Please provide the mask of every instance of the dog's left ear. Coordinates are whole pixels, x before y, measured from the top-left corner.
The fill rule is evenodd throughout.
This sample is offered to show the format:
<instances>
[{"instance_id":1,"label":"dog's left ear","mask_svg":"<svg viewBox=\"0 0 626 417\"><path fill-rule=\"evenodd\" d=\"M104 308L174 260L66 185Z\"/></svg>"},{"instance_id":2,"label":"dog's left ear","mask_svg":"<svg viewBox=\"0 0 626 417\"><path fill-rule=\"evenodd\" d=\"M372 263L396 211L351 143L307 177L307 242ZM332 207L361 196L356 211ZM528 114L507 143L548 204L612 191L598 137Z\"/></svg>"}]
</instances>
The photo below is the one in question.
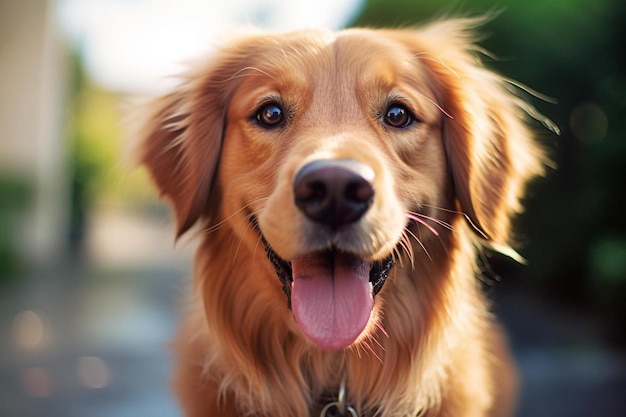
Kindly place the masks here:
<instances>
[{"instance_id":1,"label":"dog's left ear","mask_svg":"<svg viewBox=\"0 0 626 417\"><path fill-rule=\"evenodd\" d=\"M509 240L511 217L522 210L520 202L529 179L541 172L540 153L533 140L532 134L526 122L527 116L519 105L520 99L507 90L503 80L484 69L464 68L470 73L463 73L457 68L459 76L448 76L447 85L443 88L442 105L451 117L443 119L443 139L455 194L461 211L465 214L474 231L482 238L494 244L507 245Z\"/></svg>"},{"instance_id":2,"label":"dog's left ear","mask_svg":"<svg viewBox=\"0 0 626 417\"><path fill-rule=\"evenodd\" d=\"M473 32L479 20L473 19L447 20L433 24L418 35L421 50L418 56L429 72L439 104L445 111L443 126L443 137L449 168L458 205L477 234L492 245L506 247L509 241L511 215L521 210L520 200L527 182L532 177L541 173L543 169L541 153L526 122L529 106L511 91L511 86L503 79L483 66L478 57L479 50L472 41Z\"/></svg>"}]
</instances>

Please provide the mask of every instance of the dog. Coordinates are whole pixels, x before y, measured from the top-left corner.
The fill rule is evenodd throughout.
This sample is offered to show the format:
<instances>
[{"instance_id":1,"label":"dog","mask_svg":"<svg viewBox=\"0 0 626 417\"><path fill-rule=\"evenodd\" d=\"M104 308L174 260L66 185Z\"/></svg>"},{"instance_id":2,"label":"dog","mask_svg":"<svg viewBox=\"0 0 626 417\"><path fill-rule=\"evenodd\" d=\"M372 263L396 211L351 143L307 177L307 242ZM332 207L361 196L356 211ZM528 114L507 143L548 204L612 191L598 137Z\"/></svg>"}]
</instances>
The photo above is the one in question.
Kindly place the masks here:
<instances>
[{"instance_id":1,"label":"dog","mask_svg":"<svg viewBox=\"0 0 626 417\"><path fill-rule=\"evenodd\" d=\"M178 237L194 227L199 238L192 284L181 329L174 343L176 362L173 385L185 416L385 416L506 416L514 413L516 382L515 369L504 338L481 287L476 259L484 247L510 248L512 219L522 209L520 201L529 180L543 173L544 157L529 122L537 113L514 90L517 85L485 68L474 36L479 19L457 17L410 29L348 29L337 32L312 30L281 34L252 32L232 38L189 72L177 89L155 100L140 134L140 162L146 166L160 193L173 205Z\"/></svg>"}]
</instances>

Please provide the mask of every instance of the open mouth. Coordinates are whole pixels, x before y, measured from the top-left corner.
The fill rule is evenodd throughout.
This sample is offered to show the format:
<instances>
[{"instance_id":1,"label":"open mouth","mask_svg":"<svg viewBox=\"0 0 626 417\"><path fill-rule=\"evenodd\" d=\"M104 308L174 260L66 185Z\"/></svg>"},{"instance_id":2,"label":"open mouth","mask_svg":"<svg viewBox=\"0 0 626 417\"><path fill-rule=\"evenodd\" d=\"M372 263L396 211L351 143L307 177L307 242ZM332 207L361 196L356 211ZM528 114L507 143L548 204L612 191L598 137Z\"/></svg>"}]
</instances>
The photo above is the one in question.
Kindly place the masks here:
<instances>
[{"instance_id":1,"label":"open mouth","mask_svg":"<svg viewBox=\"0 0 626 417\"><path fill-rule=\"evenodd\" d=\"M394 263L391 255L380 261L370 262L345 252L333 249L307 254L288 262L278 257L261 233L261 238L269 260L273 265L282 284L295 320L301 331L318 347L329 350L339 350L351 345L361 334L369 322L374 306L374 297L382 288Z\"/></svg>"}]
</instances>

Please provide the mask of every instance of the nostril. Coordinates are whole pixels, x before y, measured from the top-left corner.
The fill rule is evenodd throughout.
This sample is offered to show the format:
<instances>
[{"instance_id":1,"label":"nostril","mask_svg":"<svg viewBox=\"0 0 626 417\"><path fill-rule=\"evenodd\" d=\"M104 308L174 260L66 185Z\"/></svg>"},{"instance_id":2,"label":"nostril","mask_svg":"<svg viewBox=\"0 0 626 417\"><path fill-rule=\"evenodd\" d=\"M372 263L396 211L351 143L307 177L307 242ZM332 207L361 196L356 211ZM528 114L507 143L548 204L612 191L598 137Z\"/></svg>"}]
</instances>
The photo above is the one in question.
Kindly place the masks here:
<instances>
[{"instance_id":1,"label":"nostril","mask_svg":"<svg viewBox=\"0 0 626 417\"><path fill-rule=\"evenodd\" d=\"M345 196L349 200L360 202L366 202L372 199L374 195L374 191L373 187L370 182L363 180L359 181L355 181L349 184L346 188Z\"/></svg>"},{"instance_id":2,"label":"nostril","mask_svg":"<svg viewBox=\"0 0 626 417\"><path fill-rule=\"evenodd\" d=\"M294 187L294 191L296 199L307 200L320 200L325 198L328 192L327 187L322 181L317 181L311 178L307 178L300 181L296 181L296 186Z\"/></svg>"},{"instance_id":3,"label":"nostril","mask_svg":"<svg viewBox=\"0 0 626 417\"><path fill-rule=\"evenodd\" d=\"M297 174L294 183L294 194L296 206L311 220L331 226L336 227L354 222L361 218L373 201L374 189L372 184L374 177L373 170L368 166L358 161L350 159L338 159L336 160L321 160L312 162L304 166Z\"/></svg>"}]
</instances>

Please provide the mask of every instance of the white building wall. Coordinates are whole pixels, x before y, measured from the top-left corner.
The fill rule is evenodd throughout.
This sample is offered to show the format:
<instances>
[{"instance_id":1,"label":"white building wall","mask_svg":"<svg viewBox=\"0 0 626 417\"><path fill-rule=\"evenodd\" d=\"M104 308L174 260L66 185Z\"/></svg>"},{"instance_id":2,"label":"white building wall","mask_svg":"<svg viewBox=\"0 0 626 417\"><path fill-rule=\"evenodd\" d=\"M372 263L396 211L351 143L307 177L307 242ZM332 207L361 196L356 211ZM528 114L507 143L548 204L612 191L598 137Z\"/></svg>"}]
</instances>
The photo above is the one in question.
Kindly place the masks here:
<instances>
[{"instance_id":1,"label":"white building wall","mask_svg":"<svg viewBox=\"0 0 626 417\"><path fill-rule=\"evenodd\" d=\"M66 142L64 132L66 115L67 56L54 22L54 0L0 0L0 175L5 174L17 175L33 183L35 187L34 207L22 217L23 222L17 235L22 250L35 260L45 261L56 257L65 250L66 234L69 215L69 183Z\"/></svg>"}]
</instances>

